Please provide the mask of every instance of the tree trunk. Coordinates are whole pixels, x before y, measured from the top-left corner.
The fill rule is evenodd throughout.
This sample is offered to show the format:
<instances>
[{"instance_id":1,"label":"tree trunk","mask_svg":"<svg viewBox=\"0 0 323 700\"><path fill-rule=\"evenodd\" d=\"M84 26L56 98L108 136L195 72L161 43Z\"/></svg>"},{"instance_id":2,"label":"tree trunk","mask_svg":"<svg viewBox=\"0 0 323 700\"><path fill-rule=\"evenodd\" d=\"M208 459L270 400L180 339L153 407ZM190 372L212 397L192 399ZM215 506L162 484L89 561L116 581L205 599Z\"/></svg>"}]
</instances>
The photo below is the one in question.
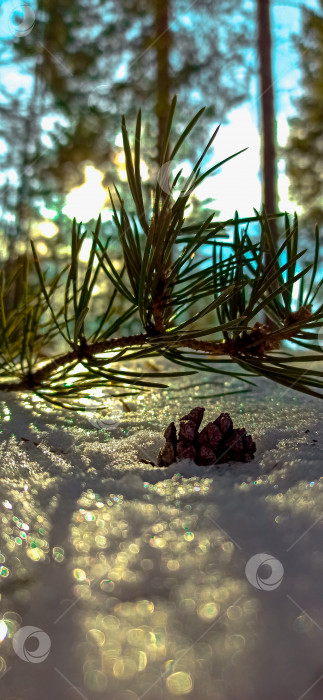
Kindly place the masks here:
<instances>
[{"instance_id":1,"label":"tree trunk","mask_svg":"<svg viewBox=\"0 0 323 700\"><path fill-rule=\"evenodd\" d=\"M156 98L155 111L157 118L158 129L157 140L157 155L159 167L162 163L162 148L165 131L170 105L170 71L169 58L171 43L171 31L169 27L169 0L155 0L155 25L156 41L155 46L157 63L156 88ZM165 159L167 161L167 153Z\"/></svg>"},{"instance_id":2,"label":"tree trunk","mask_svg":"<svg viewBox=\"0 0 323 700\"><path fill-rule=\"evenodd\" d=\"M28 170L28 166L32 167L32 163L35 159L35 154L31 156L30 152L31 146L35 144L36 140L36 107L38 96L39 85L38 66L38 59L36 62L34 76L33 90L31 96L25 121L24 138L24 144L20 168L20 183L18 191L18 198L16 214L16 240L25 242L27 244L29 233L30 217L31 205L30 201L29 182L31 175Z\"/></svg>"},{"instance_id":3,"label":"tree trunk","mask_svg":"<svg viewBox=\"0 0 323 700\"><path fill-rule=\"evenodd\" d=\"M272 214L276 213L278 209L276 159L276 129L272 67L272 44L271 31L270 8L269 0L257 0L258 14L258 48L260 67L261 117L262 139L262 166L263 200L267 214ZM276 246L278 239L278 229L276 219L270 223L273 240Z\"/></svg>"}]
</instances>

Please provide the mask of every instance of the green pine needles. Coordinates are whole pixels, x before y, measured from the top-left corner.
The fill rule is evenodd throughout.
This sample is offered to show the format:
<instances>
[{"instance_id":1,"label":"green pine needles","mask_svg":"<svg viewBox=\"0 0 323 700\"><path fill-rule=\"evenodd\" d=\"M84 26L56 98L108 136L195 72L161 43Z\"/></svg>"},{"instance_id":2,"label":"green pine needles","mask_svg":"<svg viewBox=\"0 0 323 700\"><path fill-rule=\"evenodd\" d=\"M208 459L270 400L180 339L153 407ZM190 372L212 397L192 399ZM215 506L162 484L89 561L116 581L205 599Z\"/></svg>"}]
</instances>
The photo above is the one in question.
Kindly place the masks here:
<instances>
[{"instance_id":1,"label":"green pine needles","mask_svg":"<svg viewBox=\"0 0 323 700\"><path fill-rule=\"evenodd\" d=\"M165 187L158 176L148 214L140 175L141 115L139 110L132 152L124 117L122 129L128 183L134 211L127 210L117 187L114 196L110 193L114 224L122 252L123 266L116 265L111 248L112 241L102 233L100 218L92 235L92 243L86 268L80 268L79 253L87 231L73 221L70 260L55 278L50 280L39 262L35 245L31 242L35 269L29 271L27 263L17 272L23 279L23 292L18 308L7 312L6 300L15 278L4 282L4 273L0 272L0 373L2 389L30 391L59 406L76 410L88 410L87 402L97 388L103 389L107 396L124 397L156 387L167 388L164 378L203 371L223 376L230 375L250 384L253 375L261 375L288 387L315 396L322 396L323 372L319 368L323 358L319 330L323 325L323 306L318 300L323 279L317 280L319 253L319 233L316 227L313 262L301 265L307 250L299 250L297 216L291 224L287 213L267 217L265 211L247 219L240 219L237 212L233 220L212 223L213 215L201 222L185 225L185 214L192 191L234 155L201 173L202 162L216 135L216 129L176 199L174 193L182 171L177 173L172 184ZM176 102L174 97L166 126L161 173L173 159L204 111L196 113L171 150L170 135ZM105 278L107 291L103 314L96 316L95 286ZM280 245L277 250L270 232L270 220L283 216L284 228ZM152 360L157 357L166 358L165 371L156 371ZM259 236L247 234L250 222L258 223ZM139 333L124 333L134 319ZM294 352L284 346L284 340L294 343ZM61 349L53 356L54 347ZM145 360L145 370L139 367ZM146 371L147 363L153 371Z\"/></svg>"}]
</instances>

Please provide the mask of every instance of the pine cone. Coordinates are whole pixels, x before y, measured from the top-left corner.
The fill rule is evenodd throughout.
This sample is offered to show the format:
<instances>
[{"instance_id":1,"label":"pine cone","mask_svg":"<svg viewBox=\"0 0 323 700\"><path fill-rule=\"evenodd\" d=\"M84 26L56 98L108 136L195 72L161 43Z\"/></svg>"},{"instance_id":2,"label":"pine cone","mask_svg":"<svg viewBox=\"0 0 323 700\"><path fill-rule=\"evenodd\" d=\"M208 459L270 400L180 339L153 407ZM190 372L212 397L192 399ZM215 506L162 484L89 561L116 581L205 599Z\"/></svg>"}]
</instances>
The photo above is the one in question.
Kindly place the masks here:
<instances>
[{"instance_id":1,"label":"pine cone","mask_svg":"<svg viewBox=\"0 0 323 700\"><path fill-rule=\"evenodd\" d=\"M158 466L168 466L176 461L176 442L177 444L176 428L174 422L171 422L169 426L165 429L164 435L166 442L163 448L159 451L157 462Z\"/></svg>"},{"instance_id":2,"label":"pine cone","mask_svg":"<svg viewBox=\"0 0 323 700\"><path fill-rule=\"evenodd\" d=\"M194 445L195 444L191 444L180 441L177 445L177 456L179 460L186 459L192 459L194 462L196 458L196 449Z\"/></svg>"},{"instance_id":3,"label":"pine cone","mask_svg":"<svg viewBox=\"0 0 323 700\"><path fill-rule=\"evenodd\" d=\"M202 466L231 461L250 462L254 457L256 446L251 436L246 434L245 428L233 428L233 423L229 413L221 413L216 420L207 424L199 434L199 429L205 408L197 407L180 419L180 427L178 439L174 422L169 425L164 434L166 441L158 456L158 466L167 466L179 460L190 459Z\"/></svg>"},{"instance_id":4,"label":"pine cone","mask_svg":"<svg viewBox=\"0 0 323 700\"><path fill-rule=\"evenodd\" d=\"M214 421L214 424L218 426L222 434L225 435L231 433L233 429L233 423L231 418L229 414L227 413L221 413L219 417Z\"/></svg>"},{"instance_id":5,"label":"pine cone","mask_svg":"<svg viewBox=\"0 0 323 700\"><path fill-rule=\"evenodd\" d=\"M197 407L191 411L180 419L180 423L179 440L186 441L192 443L196 439L200 425L202 421L205 409L203 408Z\"/></svg>"},{"instance_id":6,"label":"pine cone","mask_svg":"<svg viewBox=\"0 0 323 700\"><path fill-rule=\"evenodd\" d=\"M205 408L196 407L180 419L180 427L177 448L177 455L178 459L192 459L196 462L198 438L198 432L204 413Z\"/></svg>"},{"instance_id":7,"label":"pine cone","mask_svg":"<svg viewBox=\"0 0 323 700\"><path fill-rule=\"evenodd\" d=\"M202 465L215 463L216 459L216 456L223 439L223 436L218 426L213 423L208 423L199 434L198 439L199 446L198 449L198 464Z\"/></svg>"}]
</instances>

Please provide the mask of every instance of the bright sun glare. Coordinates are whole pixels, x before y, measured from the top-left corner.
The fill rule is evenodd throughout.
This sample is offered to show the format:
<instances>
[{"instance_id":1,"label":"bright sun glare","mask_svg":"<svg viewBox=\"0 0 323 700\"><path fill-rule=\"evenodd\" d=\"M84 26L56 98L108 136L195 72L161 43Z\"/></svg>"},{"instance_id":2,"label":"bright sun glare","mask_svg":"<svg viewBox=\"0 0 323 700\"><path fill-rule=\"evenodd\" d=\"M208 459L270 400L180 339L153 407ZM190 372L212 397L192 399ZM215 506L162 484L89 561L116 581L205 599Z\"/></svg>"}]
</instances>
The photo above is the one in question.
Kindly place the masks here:
<instances>
[{"instance_id":1,"label":"bright sun glare","mask_svg":"<svg viewBox=\"0 0 323 700\"><path fill-rule=\"evenodd\" d=\"M43 237L47 238L51 238L55 235L56 235L58 231L58 227L57 226L54 222L48 221L44 221L38 224L37 225L37 230Z\"/></svg>"},{"instance_id":2,"label":"bright sun glare","mask_svg":"<svg viewBox=\"0 0 323 700\"><path fill-rule=\"evenodd\" d=\"M77 221L85 223L94 218L97 218L107 198L107 193L102 184L103 174L92 166L86 166L85 171L85 183L78 188L74 188L66 197L66 204L62 212L72 219L76 217Z\"/></svg>"},{"instance_id":3,"label":"bright sun glare","mask_svg":"<svg viewBox=\"0 0 323 700\"><path fill-rule=\"evenodd\" d=\"M220 218L230 218L234 213L232 209L233 200L241 216L253 214L253 206L259 207L261 198L261 187L259 178L260 160L260 135L249 111L245 106L232 111L228 124L222 125L216 140L211 164L218 162L247 145L249 149L228 163L213 177L208 178L197 190L196 194L202 199L209 197L213 200L214 209L220 209ZM70 192L67 196L63 213L71 219L75 217L78 222L86 223L92 219L96 219L101 211L103 220L111 219L111 211L108 207L108 192L102 185L103 173L89 164L84 171L84 183ZM278 161L278 180L280 208L289 211L300 210L289 200L288 187L289 182L284 170L284 161ZM38 232L47 239L57 234L57 225L47 220L37 225ZM286 119L280 118L278 122L278 140L281 145L286 141L288 134L288 124ZM115 156L115 162L118 166L120 179L126 181L125 157L122 151ZM141 160L141 174L143 182L149 178L147 164ZM82 258L87 259L91 240L85 240L81 252ZM190 212L191 206L186 212L186 217Z\"/></svg>"}]
</instances>

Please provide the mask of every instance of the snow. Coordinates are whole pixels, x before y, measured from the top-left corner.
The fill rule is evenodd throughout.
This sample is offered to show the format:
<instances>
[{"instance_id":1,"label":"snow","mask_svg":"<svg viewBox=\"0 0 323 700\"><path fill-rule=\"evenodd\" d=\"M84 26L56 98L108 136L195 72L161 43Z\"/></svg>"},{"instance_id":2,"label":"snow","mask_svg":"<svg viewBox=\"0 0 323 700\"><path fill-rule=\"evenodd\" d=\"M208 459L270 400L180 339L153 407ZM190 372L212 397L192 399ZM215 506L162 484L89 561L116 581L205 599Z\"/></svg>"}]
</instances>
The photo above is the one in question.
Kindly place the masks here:
<instances>
[{"instance_id":1,"label":"snow","mask_svg":"<svg viewBox=\"0 0 323 700\"><path fill-rule=\"evenodd\" d=\"M185 698L199 700L320 700L323 695L323 620L322 587L323 564L322 535L323 443L321 402L262 380L251 393L202 399L206 386L185 388L193 378L183 378L180 384L171 381L169 391L155 391L131 401L131 411L123 413L118 403L107 402L108 429L96 427L83 415L51 408L35 396L0 393L1 434L0 451L0 514L1 520L0 589L1 597L0 648L1 698L13 700L107 700L167 700ZM249 464L228 464L215 468L199 467L186 461L160 470L138 460L156 460L166 426L199 404L206 407L203 425L224 411L231 413L235 428L244 426L257 442L256 458Z\"/></svg>"}]
</instances>

